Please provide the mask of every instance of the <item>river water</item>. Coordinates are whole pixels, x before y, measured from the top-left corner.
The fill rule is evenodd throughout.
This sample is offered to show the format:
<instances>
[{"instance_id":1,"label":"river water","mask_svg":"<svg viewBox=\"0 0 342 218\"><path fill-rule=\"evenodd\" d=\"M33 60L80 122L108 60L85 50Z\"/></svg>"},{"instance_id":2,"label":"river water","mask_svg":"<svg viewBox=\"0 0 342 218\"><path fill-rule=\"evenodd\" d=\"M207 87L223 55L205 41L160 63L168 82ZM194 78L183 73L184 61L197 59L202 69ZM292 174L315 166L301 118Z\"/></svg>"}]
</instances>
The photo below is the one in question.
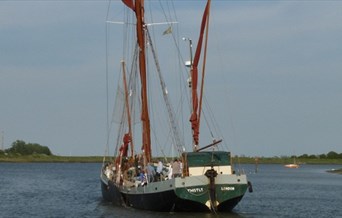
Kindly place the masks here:
<instances>
[{"instance_id":1,"label":"river water","mask_svg":"<svg viewBox=\"0 0 342 218\"><path fill-rule=\"evenodd\" d=\"M136 210L130 208L116 207L102 200L99 177L101 164L93 163L0 163L0 217L104 217L172 217L176 218L191 217L204 218L219 217L319 217L342 217L342 175L327 173L326 170L342 167L341 165L303 165L298 169L288 169L280 165L259 165L257 174L254 165L241 165L248 175L248 179L253 183L254 193L247 193L232 213L209 214L185 213L160 213Z\"/></svg>"}]
</instances>

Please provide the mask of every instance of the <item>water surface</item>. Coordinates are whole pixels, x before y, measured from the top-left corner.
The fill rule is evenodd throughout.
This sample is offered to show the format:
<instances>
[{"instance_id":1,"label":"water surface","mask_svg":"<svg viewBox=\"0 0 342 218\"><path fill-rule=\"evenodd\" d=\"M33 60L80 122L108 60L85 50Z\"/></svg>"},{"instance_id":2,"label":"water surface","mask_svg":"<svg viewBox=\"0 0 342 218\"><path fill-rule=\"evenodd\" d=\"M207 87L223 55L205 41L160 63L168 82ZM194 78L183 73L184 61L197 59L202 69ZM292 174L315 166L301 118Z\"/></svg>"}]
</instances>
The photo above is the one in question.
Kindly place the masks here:
<instances>
[{"instance_id":1,"label":"water surface","mask_svg":"<svg viewBox=\"0 0 342 218\"><path fill-rule=\"evenodd\" d=\"M136 210L130 208L116 207L102 200L99 177L101 164L95 163L0 163L0 217L130 217L139 216L139 218L150 217L207 217L315 217L342 217L342 175L327 173L325 170L342 167L335 165L303 165L298 169L288 169L280 165L259 165L258 173L254 173L254 165L241 165L248 175L248 179L252 182L254 193L247 193L232 213L209 214L185 213L160 213Z\"/></svg>"}]
</instances>

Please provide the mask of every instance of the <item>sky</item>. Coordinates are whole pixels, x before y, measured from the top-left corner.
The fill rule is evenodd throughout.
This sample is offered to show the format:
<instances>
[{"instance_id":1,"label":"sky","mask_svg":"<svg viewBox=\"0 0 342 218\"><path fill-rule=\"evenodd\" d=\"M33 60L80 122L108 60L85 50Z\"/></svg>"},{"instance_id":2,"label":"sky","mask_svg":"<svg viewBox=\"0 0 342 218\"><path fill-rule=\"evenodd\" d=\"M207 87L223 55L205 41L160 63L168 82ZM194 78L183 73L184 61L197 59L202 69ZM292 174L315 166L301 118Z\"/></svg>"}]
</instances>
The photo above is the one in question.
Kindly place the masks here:
<instances>
[{"instance_id":1,"label":"sky","mask_svg":"<svg viewBox=\"0 0 342 218\"><path fill-rule=\"evenodd\" d=\"M227 124L222 131L228 134L233 154L251 156L278 156L327 153L332 150L342 154L342 83L342 1L214 1L212 3L210 44L216 52L210 60L214 72L214 78L206 81L206 88L219 93L219 97L209 96L212 102L220 108L217 112L224 115L218 118ZM0 131L3 136L4 147L9 148L14 141L19 140L48 146L54 154L60 155L87 156L103 155L106 147L107 108L106 103L106 25L108 1L94 0L69 0L28 1L0 1ZM196 39L203 1L175 1L180 29L186 35ZM119 9L120 1L113 1L110 10L114 10L113 17L119 19Z\"/></svg>"}]
</instances>

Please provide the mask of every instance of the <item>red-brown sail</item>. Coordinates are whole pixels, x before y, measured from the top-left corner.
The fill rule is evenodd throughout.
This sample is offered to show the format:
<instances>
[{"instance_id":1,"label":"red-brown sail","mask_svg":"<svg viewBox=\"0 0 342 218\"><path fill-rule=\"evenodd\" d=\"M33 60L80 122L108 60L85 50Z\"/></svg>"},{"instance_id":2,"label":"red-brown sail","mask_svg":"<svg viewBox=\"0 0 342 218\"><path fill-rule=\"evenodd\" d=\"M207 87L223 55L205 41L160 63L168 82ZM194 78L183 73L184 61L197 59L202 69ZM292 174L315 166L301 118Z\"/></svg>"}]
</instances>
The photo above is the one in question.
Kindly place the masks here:
<instances>
[{"instance_id":1,"label":"red-brown sail","mask_svg":"<svg viewBox=\"0 0 342 218\"><path fill-rule=\"evenodd\" d=\"M133 0L122 0L122 1L126 6L130 8L134 11L135 11L135 8Z\"/></svg>"},{"instance_id":2,"label":"red-brown sail","mask_svg":"<svg viewBox=\"0 0 342 218\"><path fill-rule=\"evenodd\" d=\"M192 92L192 106L193 106L191 115L190 120L192 126L193 134L193 142L196 147L199 143L199 124L200 120L199 119L201 111L201 109L198 102L199 102L197 93L198 75L198 65L200 58L202 46L204 31L207 26L207 20L209 15L210 1L211 0L209 0L206 5L202 19L200 34L195 54L191 72ZM202 95L199 97L202 98ZM205 62L205 60L202 61ZM203 77L202 80L204 79Z\"/></svg>"}]
</instances>

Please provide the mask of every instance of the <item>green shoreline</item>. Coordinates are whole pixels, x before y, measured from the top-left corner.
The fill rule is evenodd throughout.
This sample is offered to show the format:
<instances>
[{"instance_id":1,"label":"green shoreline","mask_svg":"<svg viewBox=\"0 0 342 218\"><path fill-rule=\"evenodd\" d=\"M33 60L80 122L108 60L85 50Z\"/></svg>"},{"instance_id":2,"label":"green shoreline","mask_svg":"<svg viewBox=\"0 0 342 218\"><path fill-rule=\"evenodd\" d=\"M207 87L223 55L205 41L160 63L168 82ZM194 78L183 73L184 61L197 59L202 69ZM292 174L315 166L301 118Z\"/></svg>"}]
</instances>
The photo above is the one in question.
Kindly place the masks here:
<instances>
[{"instance_id":1,"label":"green shoreline","mask_svg":"<svg viewBox=\"0 0 342 218\"><path fill-rule=\"evenodd\" d=\"M36 154L34 155L0 155L0 162L30 162L63 163L103 163L103 156L70 156L42 155ZM273 158L266 157L262 157L257 160L253 157L234 157L232 161L236 164L288 164L293 162L293 158L281 157L271 157ZM316 159L306 158L304 159L297 159L297 163L301 165L304 164L338 164L342 165L342 159ZM111 158L106 158L107 161Z\"/></svg>"},{"instance_id":2,"label":"green shoreline","mask_svg":"<svg viewBox=\"0 0 342 218\"><path fill-rule=\"evenodd\" d=\"M59 156L51 155L53 156L43 155L35 155L15 156L7 156L3 155L1 156L0 157L0 164L1 162L20 163L69 163L102 163L103 161L103 157L99 156Z\"/></svg>"}]
</instances>

